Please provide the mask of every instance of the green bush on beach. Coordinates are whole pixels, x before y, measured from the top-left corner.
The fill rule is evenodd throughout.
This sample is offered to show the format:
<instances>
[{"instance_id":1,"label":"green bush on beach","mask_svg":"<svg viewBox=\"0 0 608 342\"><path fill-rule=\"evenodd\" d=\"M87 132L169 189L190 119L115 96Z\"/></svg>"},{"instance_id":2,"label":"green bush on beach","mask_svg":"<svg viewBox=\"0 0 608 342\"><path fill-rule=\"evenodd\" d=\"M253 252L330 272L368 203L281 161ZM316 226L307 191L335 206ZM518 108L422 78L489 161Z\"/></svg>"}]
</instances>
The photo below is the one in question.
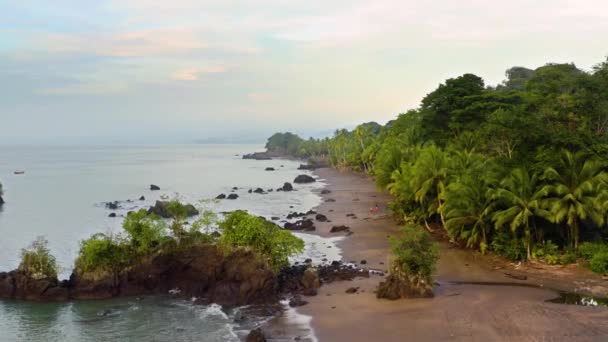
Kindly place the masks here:
<instances>
[{"instance_id":1,"label":"green bush on beach","mask_svg":"<svg viewBox=\"0 0 608 342\"><path fill-rule=\"evenodd\" d=\"M18 269L22 271L30 277L37 280L44 279L53 279L57 278L58 268L55 258L51 255L47 246L49 242L42 237L38 237L26 248L22 249L21 256L21 261L18 267Z\"/></svg>"}]
</instances>

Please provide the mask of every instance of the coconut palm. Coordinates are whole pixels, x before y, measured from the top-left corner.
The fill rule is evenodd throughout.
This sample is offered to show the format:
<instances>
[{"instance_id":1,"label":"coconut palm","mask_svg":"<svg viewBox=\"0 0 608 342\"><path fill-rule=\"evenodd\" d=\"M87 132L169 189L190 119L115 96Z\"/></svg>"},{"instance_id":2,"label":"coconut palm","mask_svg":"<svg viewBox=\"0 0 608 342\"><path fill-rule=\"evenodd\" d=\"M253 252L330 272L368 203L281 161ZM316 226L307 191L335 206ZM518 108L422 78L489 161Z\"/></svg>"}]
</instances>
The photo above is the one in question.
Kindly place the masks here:
<instances>
[{"instance_id":1,"label":"coconut palm","mask_svg":"<svg viewBox=\"0 0 608 342\"><path fill-rule=\"evenodd\" d=\"M500 229L507 224L513 232L523 229L527 253L527 258L531 259L531 226L534 216L547 217L548 213L543 207L544 203L543 198L547 193L539 185L539 180L536 174L532 174L527 170L523 168L517 168L501 181L497 190L493 192L493 197L497 204L505 207L505 209L497 211L493 216L493 220L497 229Z\"/></svg>"},{"instance_id":2,"label":"coconut palm","mask_svg":"<svg viewBox=\"0 0 608 342\"><path fill-rule=\"evenodd\" d=\"M597 224L601 224L605 221L601 211L597 204L600 191L601 185L606 183L608 176L605 170L605 165L596 159L588 159L583 152L573 153L564 149L560 155L558 168L548 167L542 177L551 183L542 189L549 195L549 207L551 215L550 219L555 223L564 223L568 226L569 238L571 244L574 248L578 248L580 226L583 221L588 219Z\"/></svg>"},{"instance_id":3,"label":"coconut palm","mask_svg":"<svg viewBox=\"0 0 608 342\"><path fill-rule=\"evenodd\" d=\"M445 228L445 220L442 211L442 198L445 190L449 167L449 160L447 154L438 147L433 145L423 149L412 167L412 176L411 183L414 190L414 197L416 201L425 207L429 215L439 213L442 223Z\"/></svg>"},{"instance_id":4,"label":"coconut palm","mask_svg":"<svg viewBox=\"0 0 608 342\"><path fill-rule=\"evenodd\" d=\"M470 176L466 176L455 182L450 183L447 188L445 194L445 202L443 210L446 220L446 227L451 238L465 240L467 247L479 246L483 254L487 247L487 238L491 224L491 217L493 213L494 202L491 196L490 189L488 182Z\"/></svg>"}]
</instances>

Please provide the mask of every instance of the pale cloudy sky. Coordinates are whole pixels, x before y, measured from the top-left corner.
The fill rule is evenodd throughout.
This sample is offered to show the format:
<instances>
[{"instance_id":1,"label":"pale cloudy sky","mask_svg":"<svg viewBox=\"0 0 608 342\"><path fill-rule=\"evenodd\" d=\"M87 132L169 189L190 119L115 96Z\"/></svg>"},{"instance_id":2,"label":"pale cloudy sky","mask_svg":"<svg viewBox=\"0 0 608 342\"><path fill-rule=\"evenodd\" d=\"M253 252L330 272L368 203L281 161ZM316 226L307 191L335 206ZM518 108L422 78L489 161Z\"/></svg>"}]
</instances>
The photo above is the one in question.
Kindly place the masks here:
<instances>
[{"instance_id":1,"label":"pale cloudy sky","mask_svg":"<svg viewBox=\"0 0 608 342\"><path fill-rule=\"evenodd\" d=\"M502 80L506 68L516 65L536 67L548 62L573 62L586 70L608 56L608 2L604 0L512 0L508 1L468 0L373 0L108 0L0 0L0 142L180 142L217 137L263 137L277 130L296 130L307 134L372 120L384 122L417 105L422 97L445 79L469 72L482 76L491 85Z\"/></svg>"}]
</instances>

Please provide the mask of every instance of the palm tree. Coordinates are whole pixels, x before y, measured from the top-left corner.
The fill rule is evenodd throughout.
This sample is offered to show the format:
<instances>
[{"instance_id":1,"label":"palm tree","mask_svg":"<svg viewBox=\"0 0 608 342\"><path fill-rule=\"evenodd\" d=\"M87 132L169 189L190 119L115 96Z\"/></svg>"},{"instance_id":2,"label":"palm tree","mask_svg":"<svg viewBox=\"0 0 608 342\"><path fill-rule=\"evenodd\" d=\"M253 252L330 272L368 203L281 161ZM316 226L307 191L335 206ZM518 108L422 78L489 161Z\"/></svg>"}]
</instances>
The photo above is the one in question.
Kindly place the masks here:
<instances>
[{"instance_id":1,"label":"palm tree","mask_svg":"<svg viewBox=\"0 0 608 342\"><path fill-rule=\"evenodd\" d=\"M487 237L494 205L490 192L489 184L483 180L477 179L471 176L467 176L458 181L450 183L447 188L445 194L445 202L443 210L446 218L446 227L449 233L452 238L465 240L468 248L479 245L483 254L487 247Z\"/></svg>"},{"instance_id":2,"label":"palm tree","mask_svg":"<svg viewBox=\"0 0 608 342\"><path fill-rule=\"evenodd\" d=\"M602 212L597 206L601 184L605 184L608 175L605 171L604 164L595 159L587 159L583 152L573 153L564 149L560 155L558 169L550 168L546 169L542 177L551 183L542 189L549 195L549 207L551 214L550 220L556 223L566 223L569 229L569 241L576 250L579 244L579 232L581 222L588 219L597 224L601 224L605 221Z\"/></svg>"},{"instance_id":3,"label":"palm tree","mask_svg":"<svg viewBox=\"0 0 608 342\"><path fill-rule=\"evenodd\" d=\"M530 226L535 216L548 217L548 212L543 209L543 198L546 193L543 189L539 189L539 181L536 174L530 174L525 168L516 168L509 175L502 180L498 188L493 194L493 198L497 201L497 205L502 205L507 208L498 211L492 216L497 230L508 224L512 231L516 231L520 229L524 230L525 241L527 252L527 258L531 259L531 231Z\"/></svg>"},{"instance_id":4,"label":"palm tree","mask_svg":"<svg viewBox=\"0 0 608 342\"><path fill-rule=\"evenodd\" d=\"M442 211L442 199L445 188L449 170L448 166L449 162L447 154L438 147L433 145L422 150L418 158L413 166L411 183L414 190L414 196L416 201L426 207L428 215L438 213L441 219L442 225L446 227L444 217Z\"/></svg>"}]
</instances>

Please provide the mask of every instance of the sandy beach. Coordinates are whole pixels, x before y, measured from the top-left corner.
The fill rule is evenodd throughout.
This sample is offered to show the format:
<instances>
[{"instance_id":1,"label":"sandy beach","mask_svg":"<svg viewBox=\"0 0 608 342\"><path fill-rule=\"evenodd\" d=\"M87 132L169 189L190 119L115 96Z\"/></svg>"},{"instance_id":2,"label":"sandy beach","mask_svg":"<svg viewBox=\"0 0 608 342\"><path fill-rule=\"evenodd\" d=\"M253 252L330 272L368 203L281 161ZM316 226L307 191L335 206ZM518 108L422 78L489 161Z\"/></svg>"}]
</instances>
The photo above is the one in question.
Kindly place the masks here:
<instances>
[{"instance_id":1,"label":"sandy beach","mask_svg":"<svg viewBox=\"0 0 608 342\"><path fill-rule=\"evenodd\" d=\"M441 242L441 255L436 278L435 298L391 301L376 299L374 291L383 276L373 275L369 278L334 283L322 286L317 296L307 298L309 304L297 309L303 314L312 316L312 326L319 341L540 341L608 341L608 307L589 307L550 303L545 301L557 297L556 289L606 296L608 292L608 281L577 266L547 266L536 263L517 265L494 256L483 256L476 252L457 248L446 242ZM335 225L348 225L352 233L337 244L343 252L343 260L359 263L365 259L367 268L386 270L390 257L387 236L398 234L398 226L388 214L385 206L391 197L377 191L371 179L362 175L325 168L314 172L327 183L328 194L323 194L324 203L315 209L328 217L331 222L317 223L317 234L324 236L336 236L328 231ZM506 277L505 273L527 276L527 280L517 280ZM368 210L377 204L381 209L380 213L372 215ZM359 287L356 294L346 294L346 290L352 287ZM354 219L346 214L355 214Z\"/></svg>"}]
</instances>

